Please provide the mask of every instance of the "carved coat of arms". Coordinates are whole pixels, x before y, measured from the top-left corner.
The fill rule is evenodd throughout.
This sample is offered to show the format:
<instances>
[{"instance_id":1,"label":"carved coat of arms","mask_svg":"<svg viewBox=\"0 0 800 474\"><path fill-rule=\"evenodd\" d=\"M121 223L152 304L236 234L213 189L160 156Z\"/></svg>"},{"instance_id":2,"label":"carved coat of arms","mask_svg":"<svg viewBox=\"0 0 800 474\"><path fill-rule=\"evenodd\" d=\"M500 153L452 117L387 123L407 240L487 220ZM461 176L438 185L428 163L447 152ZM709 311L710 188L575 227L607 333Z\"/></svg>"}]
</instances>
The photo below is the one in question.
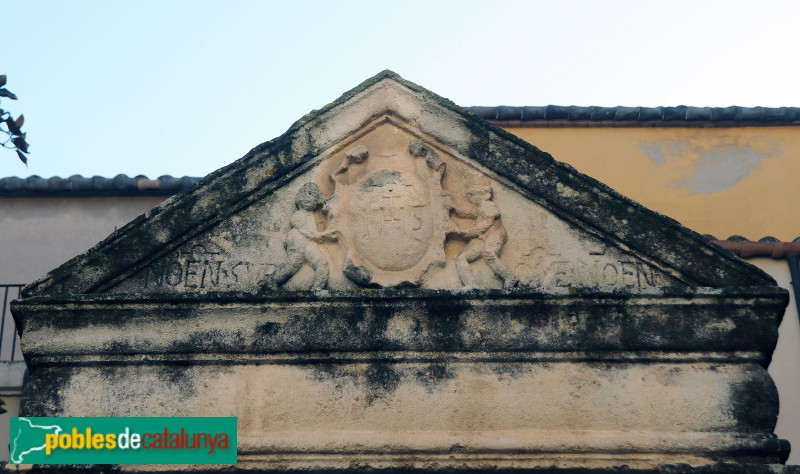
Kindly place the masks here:
<instances>
[{"instance_id":1,"label":"carved coat of arms","mask_svg":"<svg viewBox=\"0 0 800 474\"><path fill-rule=\"evenodd\" d=\"M446 163L431 149L420 141L416 140L411 142L407 150L387 156L371 156L365 146L359 145L349 151L342 163L332 176L335 186L335 193L325 206L331 228L339 231L338 237L345 275L358 284L386 287L408 285L419 285L422 277L431 267L445 265L444 242L451 225L448 213L452 207L451 201L441 185Z\"/></svg>"},{"instance_id":2,"label":"carved coat of arms","mask_svg":"<svg viewBox=\"0 0 800 474\"><path fill-rule=\"evenodd\" d=\"M420 140L412 140L406 149L372 157L365 145L358 145L347 152L341 164L329 175L334 184L334 194L326 199L315 183L305 183L295 195L295 211L291 216L284 244L288 257L268 279L267 286L274 289L280 287L307 262L314 272L312 289L327 289L329 272L328 257L320 248L325 241L338 243L341 260L337 266L348 279L359 285L380 287L419 286L428 272L446 265L445 242L448 238L460 239L466 244L455 260L456 270L462 285L467 288L478 288L469 264L481 257L501 281L504 287L516 286L519 281L514 274L499 258L507 238L490 185L471 185L466 192L466 197L473 207L468 209L458 209L450 195L441 185L447 164L435 151ZM451 218L451 214L473 222L468 228L459 228ZM324 230L318 230L314 215L318 212L324 213L326 222Z\"/></svg>"}]
</instances>

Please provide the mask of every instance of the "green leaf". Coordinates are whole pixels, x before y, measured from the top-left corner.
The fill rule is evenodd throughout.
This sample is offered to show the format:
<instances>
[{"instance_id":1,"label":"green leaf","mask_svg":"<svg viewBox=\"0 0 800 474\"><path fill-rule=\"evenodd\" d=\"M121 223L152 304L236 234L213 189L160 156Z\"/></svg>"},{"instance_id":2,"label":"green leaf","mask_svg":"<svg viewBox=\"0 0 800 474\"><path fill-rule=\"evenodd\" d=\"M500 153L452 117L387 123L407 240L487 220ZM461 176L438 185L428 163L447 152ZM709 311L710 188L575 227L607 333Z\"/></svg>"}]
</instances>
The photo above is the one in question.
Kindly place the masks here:
<instances>
[{"instance_id":1,"label":"green leaf","mask_svg":"<svg viewBox=\"0 0 800 474\"><path fill-rule=\"evenodd\" d=\"M25 133L21 136L15 137L12 139L12 143L20 150L23 152L27 153L28 151L28 145L24 138L25 138Z\"/></svg>"},{"instance_id":2,"label":"green leaf","mask_svg":"<svg viewBox=\"0 0 800 474\"><path fill-rule=\"evenodd\" d=\"M17 96L8 90L4 88L0 88L0 97L5 97L9 98L13 100L17 100Z\"/></svg>"},{"instance_id":3,"label":"green leaf","mask_svg":"<svg viewBox=\"0 0 800 474\"><path fill-rule=\"evenodd\" d=\"M0 75L0 87L4 86L6 84L7 76L5 75Z\"/></svg>"},{"instance_id":4,"label":"green leaf","mask_svg":"<svg viewBox=\"0 0 800 474\"><path fill-rule=\"evenodd\" d=\"M27 166L27 158L20 150L16 150L17 154L20 160Z\"/></svg>"},{"instance_id":5,"label":"green leaf","mask_svg":"<svg viewBox=\"0 0 800 474\"><path fill-rule=\"evenodd\" d=\"M10 132L15 135L22 135L22 134L21 130L17 124L12 118L10 115L5 121L6 124Z\"/></svg>"}]
</instances>

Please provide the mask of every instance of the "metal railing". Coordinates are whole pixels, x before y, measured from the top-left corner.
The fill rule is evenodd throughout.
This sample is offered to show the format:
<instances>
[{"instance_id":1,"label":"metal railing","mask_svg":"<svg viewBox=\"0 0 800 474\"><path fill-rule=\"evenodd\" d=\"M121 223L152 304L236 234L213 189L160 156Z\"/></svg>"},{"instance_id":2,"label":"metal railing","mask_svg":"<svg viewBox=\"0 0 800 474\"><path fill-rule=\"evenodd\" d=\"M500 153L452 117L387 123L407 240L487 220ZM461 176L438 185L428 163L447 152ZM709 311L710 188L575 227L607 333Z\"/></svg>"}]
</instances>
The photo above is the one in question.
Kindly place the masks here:
<instances>
[{"instance_id":1,"label":"metal railing","mask_svg":"<svg viewBox=\"0 0 800 474\"><path fill-rule=\"evenodd\" d=\"M2 284L0 287L0 298L2 298L2 318L0 321L0 361L19 361L23 360L20 345L19 337L16 330L16 325L11 314L10 307L11 300L19 299L24 284Z\"/></svg>"}]
</instances>

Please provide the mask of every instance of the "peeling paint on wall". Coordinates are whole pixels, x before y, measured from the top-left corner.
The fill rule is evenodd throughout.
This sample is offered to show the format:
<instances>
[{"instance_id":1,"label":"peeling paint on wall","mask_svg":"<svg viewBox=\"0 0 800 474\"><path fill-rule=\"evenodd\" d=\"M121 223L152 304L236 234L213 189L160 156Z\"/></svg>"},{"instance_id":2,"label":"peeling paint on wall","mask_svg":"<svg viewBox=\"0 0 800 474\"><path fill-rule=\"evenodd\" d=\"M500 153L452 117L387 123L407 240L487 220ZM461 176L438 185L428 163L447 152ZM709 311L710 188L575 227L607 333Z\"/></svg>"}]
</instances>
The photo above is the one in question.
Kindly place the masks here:
<instances>
[{"instance_id":1,"label":"peeling paint on wall","mask_svg":"<svg viewBox=\"0 0 800 474\"><path fill-rule=\"evenodd\" d=\"M755 139L745 140L740 137L722 136L710 143L707 137L682 140L667 139L659 140L638 140L639 147L647 158L652 161L658 172L668 172L676 176L673 182L676 187L683 188L695 193L713 193L723 191L733 187L752 172L760 167L761 162L780 154L780 147L774 139Z\"/></svg>"}]
</instances>

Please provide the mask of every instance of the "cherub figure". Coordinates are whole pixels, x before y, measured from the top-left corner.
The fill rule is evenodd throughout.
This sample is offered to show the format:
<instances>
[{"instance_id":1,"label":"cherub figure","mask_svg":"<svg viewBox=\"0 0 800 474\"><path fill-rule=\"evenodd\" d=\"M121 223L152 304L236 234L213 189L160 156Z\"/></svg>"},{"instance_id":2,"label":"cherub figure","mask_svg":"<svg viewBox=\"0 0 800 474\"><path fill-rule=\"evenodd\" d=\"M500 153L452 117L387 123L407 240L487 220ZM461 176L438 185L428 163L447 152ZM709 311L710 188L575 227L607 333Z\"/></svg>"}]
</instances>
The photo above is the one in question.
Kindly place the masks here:
<instances>
[{"instance_id":1,"label":"cherub figure","mask_svg":"<svg viewBox=\"0 0 800 474\"><path fill-rule=\"evenodd\" d=\"M319 243L326 241L334 241L338 239L339 232L335 229L319 232L317 228L314 212L320 210L325 202L321 191L315 183L306 183L298 191L295 198L296 210L290 218L290 229L286 236L284 244L288 257L284 264L280 265L267 281L267 286L272 289L277 289L297 273L306 261L310 264L314 272L314 277L312 289L316 290L323 289L328 285L329 267L325 253L321 250Z\"/></svg>"},{"instance_id":2,"label":"cherub figure","mask_svg":"<svg viewBox=\"0 0 800 474\"><path fill-rule=\"evenodd\" d=\"M473 185L466 192L467 199L476 206L476 212L460 212L454 209L455 213L460 217L468 217L476 219L473 226L465 230L458 230L450 232L469 240L468 244L456 259L456 268L460 279L463 285L468 288L475 288L474 279L468 264L482 257L487 264L502 281L505 288L517 286L519 282L515 275L505 264L500 261L499 256L507 240L507 234L501 221L501 214L497 205L492 201L493 191L490 185Z\"/></svg>"}]
</instances>

